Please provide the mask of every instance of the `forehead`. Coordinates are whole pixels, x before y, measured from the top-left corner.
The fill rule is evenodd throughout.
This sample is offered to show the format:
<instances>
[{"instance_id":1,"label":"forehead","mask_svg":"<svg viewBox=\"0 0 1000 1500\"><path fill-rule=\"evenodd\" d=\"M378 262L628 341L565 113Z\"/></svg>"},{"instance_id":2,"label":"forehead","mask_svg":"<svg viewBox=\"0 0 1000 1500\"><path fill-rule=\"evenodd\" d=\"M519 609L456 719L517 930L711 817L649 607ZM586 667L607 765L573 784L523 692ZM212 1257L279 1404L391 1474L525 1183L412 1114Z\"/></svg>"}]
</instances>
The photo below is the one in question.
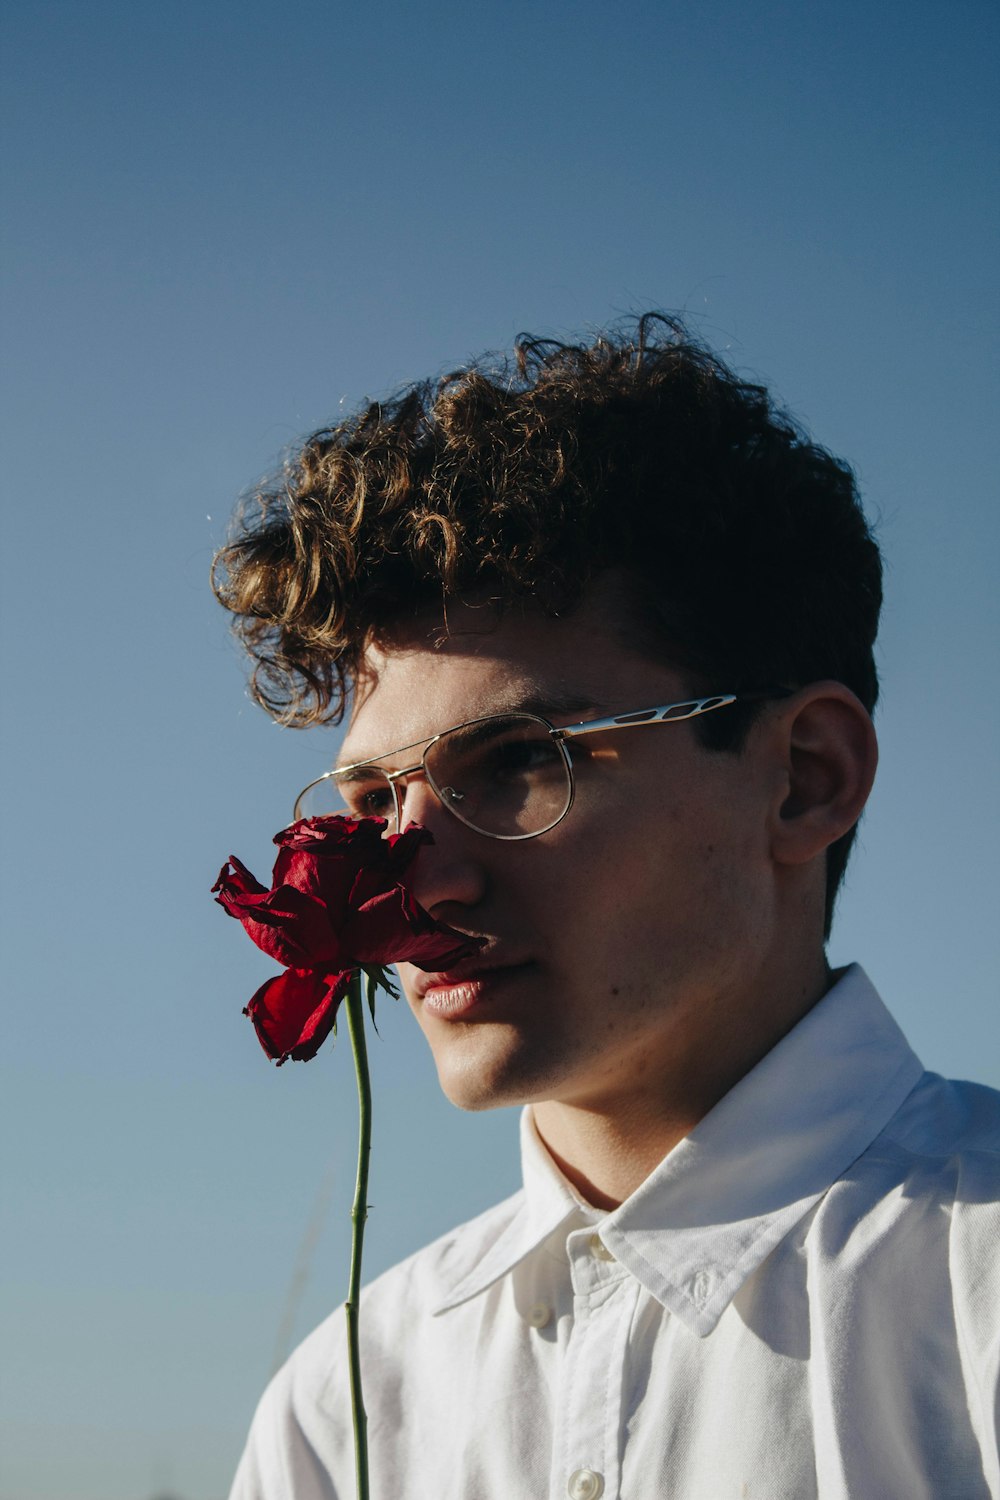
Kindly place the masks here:
<instances>
[{"instance_id":1,"label":"forehead","mask_svg":"<svg viewBox=\"0 0 1000 1500\"><path fill-rule=\"evenodd\" d=\"M540 609L526 608L498 620L492 611L468 605L449 605L447 619L425 617L368 650L356 687L350 724L339 758L342 764L355 763L428 738L462 721L516 708L564 720L643 706L679 686L679 673L631 652L625 635L600 601L591 599L565 618L549 618ZM638 693L643 702L630 701Z\"/></svg>"}]
</instances>

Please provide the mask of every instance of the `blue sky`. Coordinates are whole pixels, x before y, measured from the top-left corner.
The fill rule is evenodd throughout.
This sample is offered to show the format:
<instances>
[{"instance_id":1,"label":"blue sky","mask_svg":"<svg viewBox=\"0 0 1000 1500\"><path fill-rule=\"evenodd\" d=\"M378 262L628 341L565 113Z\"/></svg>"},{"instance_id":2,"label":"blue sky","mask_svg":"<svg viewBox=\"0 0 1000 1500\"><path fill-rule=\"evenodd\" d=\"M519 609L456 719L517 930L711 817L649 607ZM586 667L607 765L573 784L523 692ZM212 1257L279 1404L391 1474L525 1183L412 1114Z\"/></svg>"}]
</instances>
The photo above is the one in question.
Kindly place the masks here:
<instances>
[{"instance_id":1,"label":"blue sky","mask_svg":"<svg viewBox=\"0 0 1000 1500\"><path fill-rule=\"evenodd\" d=\"M242 665L205 580L235 497L302 435L355 402L531 331L560 336L651 306L680 311L740 369L768 381L819 440L854 463L888 558L879 780L833 936L832 960L862 960L930 1067L998 1085L997 512L994 432L997 389L996 8L989 4L619 4L348 5L11 1L4 50L4 428L3 923L7 1004L4 1236L13 1289L3 1313L8 1358L0 1500L214 1500L224 1494L283 1325L303 1333L343 1296L355 1107L346 1045L303 1067L269 1070L239 1009L270 968L209 900L208 886L231 850L263 873L296 789L332 758L334 736L278 730L245 697ZM443 1102L410 1018L387 1007L374 1054L377 1115L368 1266L372 1274L516 1186L514 1115L460 1117ZM322 1227L304 1276L296 1271L312 1220Z\"/></svg>"}]
</instances>

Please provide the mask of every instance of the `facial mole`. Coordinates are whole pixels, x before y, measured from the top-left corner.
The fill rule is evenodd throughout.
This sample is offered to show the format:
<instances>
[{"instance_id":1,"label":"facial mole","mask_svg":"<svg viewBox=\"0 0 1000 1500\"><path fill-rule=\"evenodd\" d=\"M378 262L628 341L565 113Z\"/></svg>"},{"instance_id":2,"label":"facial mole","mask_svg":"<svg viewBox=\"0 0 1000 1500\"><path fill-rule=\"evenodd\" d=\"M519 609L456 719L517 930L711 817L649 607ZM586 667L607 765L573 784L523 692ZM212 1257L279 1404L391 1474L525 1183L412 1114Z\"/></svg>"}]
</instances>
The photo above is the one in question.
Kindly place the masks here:
<instances>
[{"instance_id":1,"label":"facial mole","mask_svg":"<svg viewBox=\"0 0 1000 1500\"><path fill-rule=\"evenodd\" d=\"M619 996L620 990L618 986L611 986L611 996L615 997Z\"/></svg>"}]
</instances>

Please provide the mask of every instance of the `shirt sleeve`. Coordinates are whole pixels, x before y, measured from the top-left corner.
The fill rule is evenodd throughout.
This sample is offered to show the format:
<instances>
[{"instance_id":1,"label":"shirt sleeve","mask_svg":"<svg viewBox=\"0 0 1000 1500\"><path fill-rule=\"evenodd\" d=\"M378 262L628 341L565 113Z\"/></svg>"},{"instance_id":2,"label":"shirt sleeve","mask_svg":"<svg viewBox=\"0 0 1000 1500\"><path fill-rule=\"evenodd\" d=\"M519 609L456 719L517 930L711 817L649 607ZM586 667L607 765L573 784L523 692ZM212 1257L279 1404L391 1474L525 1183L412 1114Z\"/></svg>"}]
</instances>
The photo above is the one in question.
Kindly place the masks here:
<instances>
[{"instance_id":1,"label":"shirt sleeve","mask_svg":"<svg viewBox=\"0 0 1000 1500\"><path fill-rule=\"evenodd\" d=\"M991 1496L1000 1500L1000 1204L996 1196L998 1170L996 1155L971 1152L963 1160L958 1191L951 1215L952 1295L959 1351L965 1377L969 1414L982 1453L984 1474Z\"/></svg>"},{"instance_id":2,"label":"shirt sleeve","mask_svg":"<svg viewBox=\"0 0 1000 1500\"><path fill-rule=\"evenodd\" d=\"M258 1405L230 1493L229 1500L340 1500L340 1492L330 1471L328 1457L317 1451L315 1428L319 1414L293 1377L292 1367L287 1365L271 1382ZM299 1410L304 1398L310 1411Z\"/></svg>"}]
</instances>

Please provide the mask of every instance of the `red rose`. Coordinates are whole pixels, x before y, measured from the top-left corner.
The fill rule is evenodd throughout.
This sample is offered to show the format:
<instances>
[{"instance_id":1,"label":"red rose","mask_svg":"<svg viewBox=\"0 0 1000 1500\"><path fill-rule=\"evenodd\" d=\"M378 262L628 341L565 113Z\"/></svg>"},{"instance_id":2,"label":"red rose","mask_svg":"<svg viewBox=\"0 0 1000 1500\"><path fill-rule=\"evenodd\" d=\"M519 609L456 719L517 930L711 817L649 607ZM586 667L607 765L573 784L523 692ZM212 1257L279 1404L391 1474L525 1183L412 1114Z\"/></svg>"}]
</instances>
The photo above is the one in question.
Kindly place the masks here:
<instances>
[{"instance_id":1,"label":"red rose","mask_svg":"<svg viewBox=\"0 0 1000 1500\"><path fill-rule=\"evenodd\" d=\"M383 820L325 817L303 820L275 835L279 849L270 889L263 887L240 861L231 856L212 889L226 912L241 921L253 941L290 971L265 982L246 1007L266 1052L280 1063L290 1057L301 1060L312 1058L330 1031L352 972L359 967L377 969L396 962L410 962L426 969L442 969L477 950L479 942L435 920L414 898L402 877L421 846L433 841L429 832L413 824L402 833L385 838Z\"/></svg>"}]
</instances>

